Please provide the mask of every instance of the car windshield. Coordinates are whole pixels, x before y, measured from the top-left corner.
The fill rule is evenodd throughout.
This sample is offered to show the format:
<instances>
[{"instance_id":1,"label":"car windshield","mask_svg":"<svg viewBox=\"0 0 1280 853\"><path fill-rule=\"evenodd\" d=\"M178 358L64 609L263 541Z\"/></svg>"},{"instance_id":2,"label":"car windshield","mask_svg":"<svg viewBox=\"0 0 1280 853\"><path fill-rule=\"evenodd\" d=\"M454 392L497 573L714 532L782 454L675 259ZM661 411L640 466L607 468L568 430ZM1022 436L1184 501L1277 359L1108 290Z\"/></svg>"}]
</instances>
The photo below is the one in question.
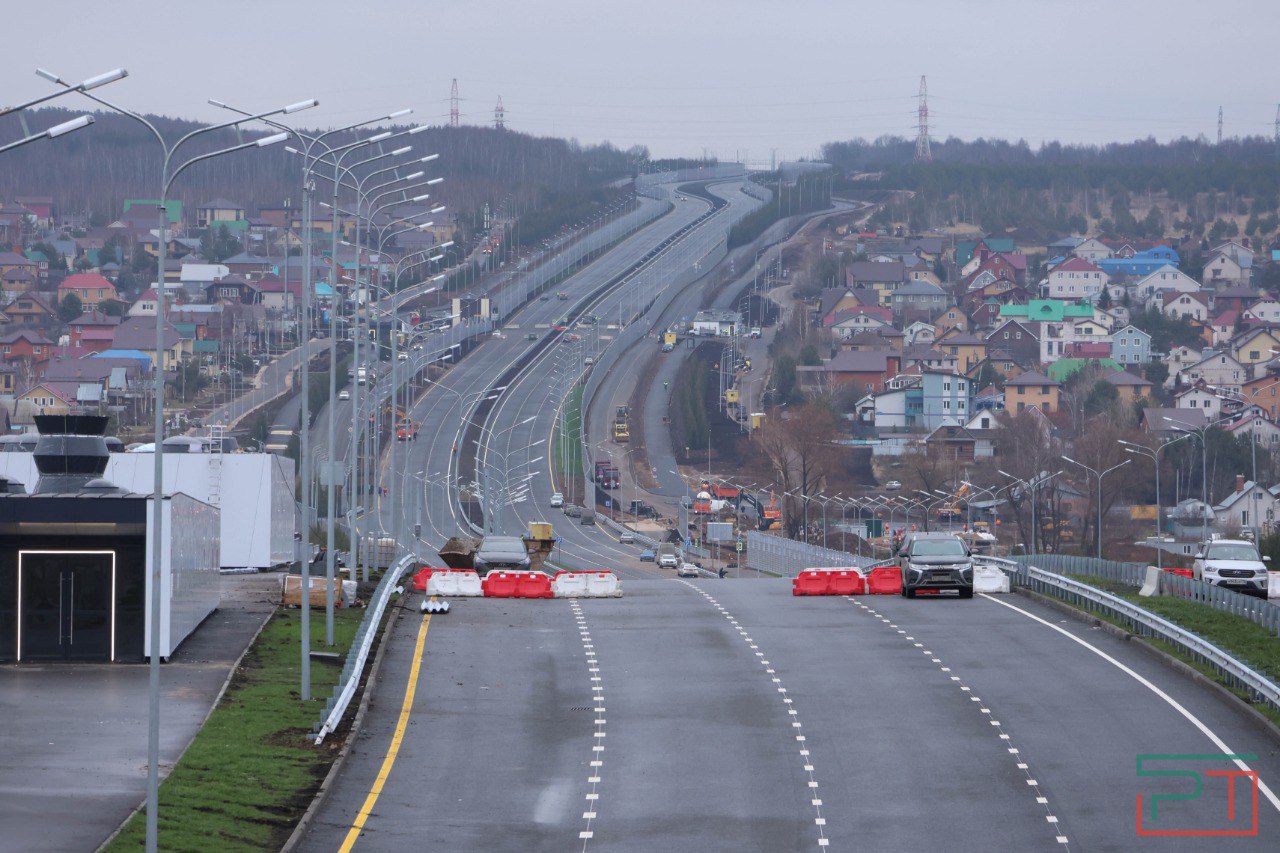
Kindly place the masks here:
<instances>
[{"instance_id":1,"label":"car windshield","mask_svg":"<svg viewBox=\"0 0 1280 853\"><path fill-rule=\"evenodd\" d=\"M1209 546L1206 553L1207 559L1259 561L1259 555L1254 545L1243 543L1214 543Z\"/></svg>"},{"instance_id":2,"label":"car windshield","mask_svg":"<svg viewBox=\"0 0 1280 853\"><path fill-rule=\"evenodd\" d=\"M937 540L918 540L911 545L911 556L965 556L965 548L963 543L955 539L941 539Z\"/></svg>"}]
</instances>

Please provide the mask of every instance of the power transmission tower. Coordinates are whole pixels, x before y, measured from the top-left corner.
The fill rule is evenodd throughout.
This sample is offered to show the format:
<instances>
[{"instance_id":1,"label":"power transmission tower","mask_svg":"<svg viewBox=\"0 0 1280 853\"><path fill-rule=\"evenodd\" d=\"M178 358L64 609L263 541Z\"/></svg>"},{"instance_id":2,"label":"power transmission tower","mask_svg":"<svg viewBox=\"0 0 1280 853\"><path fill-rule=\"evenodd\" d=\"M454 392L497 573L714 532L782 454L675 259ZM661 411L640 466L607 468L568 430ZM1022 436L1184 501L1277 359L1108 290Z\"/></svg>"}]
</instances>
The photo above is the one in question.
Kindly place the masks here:
<instances>
[{"instance_id":1,"label":"power transmission tower","mask_svg":"<svg viewBox=\"0 0 1280 853\"><path fill-rule=\"evenodd\" d=\"M1222 143L1223 137L1223 109L1220 105L1218 112L1217 139L1217 143L1220 147Z\"/></svg>"},{"instance_id":2,"label":"power transmission tower","mask_svg":"<svg viewBox=\"0 0 1280 853\"><path fill-rule=\"evenodd\" d=\"M916 162L931 162L931 157L928 124L927 87L926 77L922 75L920 84L918 114L918 135L916 143L915 158Z\"/></svg>"},{"instance_id":3,"label":"power transmission tower","mask_svg":"<svg viewBox=\"0 0 1280 853\"><path fill-rule=\"evenodd\" d=\"M499 94L494 113L494 125L496 129L501 130L505 128L505 113L502 98Z\"/></svg>"},{"instance_id":4,"label":"power transmission tower","mask_svg":"<svg viewBox=\"0 0 1280 853\"><path fill-rule=\"evenodd\" d=\"M450 101L450 127L459 127L460 121L458 86L456 78L453 78L452 83Z\"/></svg>"}]
</instances>

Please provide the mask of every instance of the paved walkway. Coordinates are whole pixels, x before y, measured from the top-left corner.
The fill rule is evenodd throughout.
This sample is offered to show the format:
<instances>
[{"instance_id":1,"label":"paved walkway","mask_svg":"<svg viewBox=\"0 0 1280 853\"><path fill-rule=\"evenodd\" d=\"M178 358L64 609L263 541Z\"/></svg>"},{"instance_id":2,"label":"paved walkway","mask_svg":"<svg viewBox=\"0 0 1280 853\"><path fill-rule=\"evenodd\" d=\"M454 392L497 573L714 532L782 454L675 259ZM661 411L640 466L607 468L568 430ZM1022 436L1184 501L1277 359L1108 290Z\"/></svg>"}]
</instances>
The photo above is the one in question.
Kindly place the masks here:
<instances>
[{"instance_id":1,"label":"paved walkway","mask_svg":"<svg viewBox=\"0 0 1280 853\"><path fill-rule=\"evenodd\" d=\"M3 829L0 851L86 851L96 849L146 796L149 667L132 664L53 664L0 666L0 717L5 721L0 738L0 825ZM166 774L197 732L234 663L270 612L279 583L277 574L223 576L223 604L161 669L161 771Z\"/></svg>"}]
</instances>

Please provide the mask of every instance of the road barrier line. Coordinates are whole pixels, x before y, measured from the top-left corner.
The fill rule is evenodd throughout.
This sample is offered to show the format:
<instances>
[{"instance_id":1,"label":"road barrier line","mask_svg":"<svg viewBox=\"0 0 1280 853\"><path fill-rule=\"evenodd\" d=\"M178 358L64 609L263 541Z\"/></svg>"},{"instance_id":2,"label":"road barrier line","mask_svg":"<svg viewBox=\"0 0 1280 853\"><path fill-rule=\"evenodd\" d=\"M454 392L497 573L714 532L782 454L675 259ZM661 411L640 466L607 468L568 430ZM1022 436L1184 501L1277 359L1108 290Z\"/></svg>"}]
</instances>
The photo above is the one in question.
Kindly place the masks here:
<instances>
[{"instance_id":1,"label":"road barrier line","mask_svg":"<svg viewBox=\"0 0 1280 853\"><path fill-rule=\"evenodd\" d=\"M339 853L349 853L358 839L381 794L386 781L398 755L412 710L426 637L431 619L431 615L424 615L418 633L401 709L388 750L370 791L339 849Z\"/></svg>"}]
</instances>

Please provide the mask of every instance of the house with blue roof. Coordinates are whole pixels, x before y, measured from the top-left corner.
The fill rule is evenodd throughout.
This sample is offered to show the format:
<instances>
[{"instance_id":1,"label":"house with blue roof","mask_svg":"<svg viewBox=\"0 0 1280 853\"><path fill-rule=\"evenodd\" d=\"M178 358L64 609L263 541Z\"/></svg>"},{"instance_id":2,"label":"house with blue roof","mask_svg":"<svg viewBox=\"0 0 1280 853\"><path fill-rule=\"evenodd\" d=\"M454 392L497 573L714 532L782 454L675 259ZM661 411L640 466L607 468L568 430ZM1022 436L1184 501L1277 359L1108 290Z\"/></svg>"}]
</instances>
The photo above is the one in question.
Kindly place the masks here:
<instances>
[{"instance_id":1,"label":"house with blue roof","mask_svg":"<svg viewBox=\"0 0 1280 853\"><path fill-rule=\"evenodd\" d=\"M1096 265L1110 277L1122 275L1132 277L1142 277L1147 276L1165 266L1171 265L1176 268L1180 260L1176 250L1162 245L1153 248L1134 253L1132 257L1126 258L1121 257L1105 258L1097 261Z\"/></svg>"}]
</instances>

